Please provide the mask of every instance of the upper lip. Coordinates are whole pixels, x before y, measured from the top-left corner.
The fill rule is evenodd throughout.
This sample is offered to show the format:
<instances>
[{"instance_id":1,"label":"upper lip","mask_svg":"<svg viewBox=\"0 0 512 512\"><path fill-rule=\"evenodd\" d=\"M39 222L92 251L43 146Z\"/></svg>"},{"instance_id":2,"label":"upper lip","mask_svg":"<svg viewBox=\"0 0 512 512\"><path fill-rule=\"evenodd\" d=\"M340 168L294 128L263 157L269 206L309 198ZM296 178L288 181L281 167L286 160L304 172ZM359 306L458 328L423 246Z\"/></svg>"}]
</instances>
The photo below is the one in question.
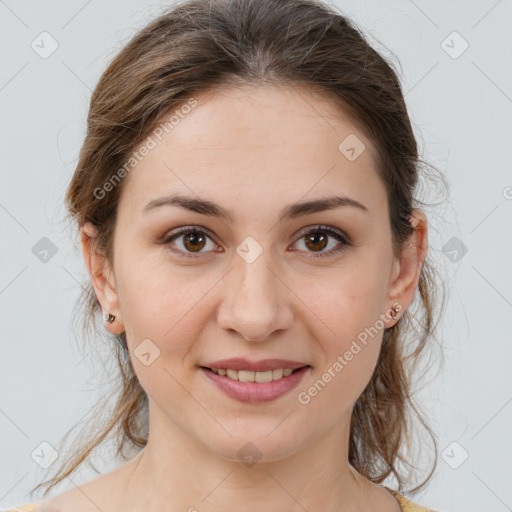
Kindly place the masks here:
<instances>
[{"instance_id":1,"label":"upper lip","mask_svg":"<svg viewBox=\"0 0 512 512\"><path fill-rule=\"evenodd\" d=\"M309 365L300 362L282 359L266 359L258 361L253 361L243 358L230 358L207 363L203 366L214 369L228 369L260 372L277 369L296 369Z\"/></svg>"}]
</instances>

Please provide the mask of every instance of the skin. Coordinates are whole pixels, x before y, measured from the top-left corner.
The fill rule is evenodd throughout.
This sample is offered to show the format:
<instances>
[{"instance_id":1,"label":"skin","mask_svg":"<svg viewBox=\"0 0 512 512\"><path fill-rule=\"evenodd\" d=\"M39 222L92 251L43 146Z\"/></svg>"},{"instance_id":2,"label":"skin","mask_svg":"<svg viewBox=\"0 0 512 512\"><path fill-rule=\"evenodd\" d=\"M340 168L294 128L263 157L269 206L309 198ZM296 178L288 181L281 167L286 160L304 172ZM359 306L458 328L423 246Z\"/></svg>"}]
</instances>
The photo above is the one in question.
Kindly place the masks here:
<instances>
[{"instance_id":1,"label":"skin","mask_svg":"<svg viewBox=\"0 0 512 512\"><path fill-rule=\"evenodd\" d=\"M148 446L136 457L119 468L50 502L63 510L125 510L216 511L236 510L242 502L244 511L278 510L398 512L398 504L389 492L364 478L348 464L349 425L353 404L365 388L377 363L383 329L307 404L300 404L296 396L318 380L365 328L369 328L398 301L404 311L413 299L427 247L427 223L422 211L415 210L409 222L416 228L410 243L398 259L393 256L386 191L375 169L375 147L332 102L308 89L244 86L194 96L200 103L125 177L114 237L113 263L94 250L92 225L81 228L84 259L103 310L117 315L114 324L104 324L113 334L125 331L135 371L149 398L150 426ZM268 403L246 404L224 395L197 368L208 361L241 355L253 360L277 357L299 361L312 366L297 388ZM234 223L167 205L143 214L143 208L151 199L175 193L211 200L232 212ZM367 212L348 206L279 222L278 217L284 205L334 195L347 195L367 206ZM340 252L315 258L340 244L331 236L327 246L307 244L302 229L324 224L347 234L352 243ZM165 245L157 241L181 226L203 227L215 234L200 245L185 245L183 235ZM349 134L355 134L367 147L355 161L348 160L337 147ZM255 239L264 252L249 264L235 250L248 235ZM148 337L161 354L147 367L132 353ZM236 453L249 441L261 451L261 459L251 468L241 463ZM198 258L180 257L169 248L179 250L200 253ZM397 322L387 316L383 326L390 327Z\"/></svg>"}]
</instances>

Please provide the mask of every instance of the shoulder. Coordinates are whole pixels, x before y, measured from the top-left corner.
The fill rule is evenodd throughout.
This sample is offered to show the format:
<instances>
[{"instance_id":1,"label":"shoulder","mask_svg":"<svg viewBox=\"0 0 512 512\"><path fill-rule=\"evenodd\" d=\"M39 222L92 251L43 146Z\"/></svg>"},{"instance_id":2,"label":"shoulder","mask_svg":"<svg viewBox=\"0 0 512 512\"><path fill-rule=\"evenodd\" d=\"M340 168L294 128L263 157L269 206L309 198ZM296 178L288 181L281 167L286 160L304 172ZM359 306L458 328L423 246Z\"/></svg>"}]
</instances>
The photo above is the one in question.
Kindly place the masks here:
<instances>
[{"instance_id":1,"label":"shoulder","mask_svg":"<svg viewBox=\"0 0 512 512\"><path fill-rule=\"evenodd\" d=\"M97 512L101 510L116 510L118 504L121 500L123 489L126 487L131 468L130 463L128 463L119 467L88 482L83 483L54 496L45 501L30 504L33 508L22 508L5 511L6 512Z\"/></svg>"},{"instance_id":2,"label":"shoulder","mask_svg":"<svg viewBox=\"0 0 512 512\"><path fill-rule=\"evenodd\" d=\"M391 491L401 505L403 512L436 512L435 510L422 506L413 502L401 494L395 491Z\"/></svg>"},{"instance_id":3,"label":"shoulder","mask_svg":"<svg viewBox=\"0 0 512 512\"><path fill-rule=\"evenodd\" d=\"M0 512L91 512L101 510L99 506L94 506L94 502L98 500L97 482L93 481L80 486L43 501L33 502L29 503L6 510L0 510Z\"/></svg>"},{"instance_id":4,"label":"shoulder","mask_svg":"<svg viewBox=\"0 0 512 512\"><path fill-rule=\"evenodd\" d=\"M100 508L91 503L90 495L94 495L89 490L89 486L83 485L79 488L70 490L47 500L30 503L7 510L0 510L0 512L93 512L97 512ZM84 493L84 487L86 490Z\"/></svg>"}]
</instances>

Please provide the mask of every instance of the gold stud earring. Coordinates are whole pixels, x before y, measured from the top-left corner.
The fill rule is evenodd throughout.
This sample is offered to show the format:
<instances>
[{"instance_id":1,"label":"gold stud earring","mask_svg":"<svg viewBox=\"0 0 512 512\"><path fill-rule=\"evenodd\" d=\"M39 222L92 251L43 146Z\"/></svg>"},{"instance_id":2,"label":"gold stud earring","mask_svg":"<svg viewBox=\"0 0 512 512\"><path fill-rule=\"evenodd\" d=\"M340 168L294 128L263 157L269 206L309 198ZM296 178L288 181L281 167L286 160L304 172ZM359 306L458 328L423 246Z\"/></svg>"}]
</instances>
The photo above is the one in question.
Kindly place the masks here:
<instances>
[{"instance_id":1,"label":"gold stud earring","mask_svg":"<svg viewBox=\"0 0 512 512\"><path fill-rule=\"evenodd\" d=\"M392 316L393 320L395 320L397 319L399 315L398 314L402 309L402 305L399 303L394 303L392 307L393 312L391 316Z\"/></svg>"},{"instance_id":2,"label":"gold stud earring","mask_svg":"<svg viewBox=\"0 0 512 512\"><path fill-rule=\"evenodd\" d=\"M114 315L110 313L104 313L103 317L105 322L112 323L113 323L115 319L115 315Z\"/></svg>"}]
</instances>

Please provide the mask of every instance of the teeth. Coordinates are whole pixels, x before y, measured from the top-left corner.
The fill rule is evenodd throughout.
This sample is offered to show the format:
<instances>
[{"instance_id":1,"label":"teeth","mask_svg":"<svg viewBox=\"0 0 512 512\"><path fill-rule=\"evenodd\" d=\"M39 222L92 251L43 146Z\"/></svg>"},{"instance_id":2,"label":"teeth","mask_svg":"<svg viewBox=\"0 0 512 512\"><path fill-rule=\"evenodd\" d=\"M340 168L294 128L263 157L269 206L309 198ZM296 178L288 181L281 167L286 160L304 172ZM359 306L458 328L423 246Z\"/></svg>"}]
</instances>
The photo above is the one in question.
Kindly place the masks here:
<instances>
[{"instance_id":1,"label":"teeth","mask_svg":"<svg viewBox=\"0 0 512 512\"><path fill-rule=\"evenodd\" d=\"M236 370L227 369L226 371L227 373L227 377L228 377L234 380L238 380L238 371Z\"/></svg>"},{"instance_id":2,"label":"teeth","mask_svg":"<svg viewBox=\"0 0 512 512\"><path fill-rule=\"evenodd\" d=\"M272 370L272 380L277 380L283 377L284 373L284 370L280 369L276 369Z\"/></svg>"},{"instance_id":3,"label":"teeth","mask_svg":"<svg viewBox=\"0 0 512 512\"><path fill-rule=\"evenodd\" d=\"M213 372L219 375L243 382L256 382L261 383L270 382L273 380L278 380L291 374L295 370L291 369L277 369L260 372L247 371L243 370L238 371L230 369L212 369Z\"/></svg>"},{"instance_id":4,"label":"teeth","mask_svg":"<svg viewBox=\"0 0 512 512\"><path fill-rule=\"evenodd\" d=\"M249 373L254 373L254 381L257 382L271 382L273 379L273 370L268 370L270 371L260 372L246 372ZM239 380L243 380L240 378L240 374L239 376Z\"/></svg>"}]
</instances>

